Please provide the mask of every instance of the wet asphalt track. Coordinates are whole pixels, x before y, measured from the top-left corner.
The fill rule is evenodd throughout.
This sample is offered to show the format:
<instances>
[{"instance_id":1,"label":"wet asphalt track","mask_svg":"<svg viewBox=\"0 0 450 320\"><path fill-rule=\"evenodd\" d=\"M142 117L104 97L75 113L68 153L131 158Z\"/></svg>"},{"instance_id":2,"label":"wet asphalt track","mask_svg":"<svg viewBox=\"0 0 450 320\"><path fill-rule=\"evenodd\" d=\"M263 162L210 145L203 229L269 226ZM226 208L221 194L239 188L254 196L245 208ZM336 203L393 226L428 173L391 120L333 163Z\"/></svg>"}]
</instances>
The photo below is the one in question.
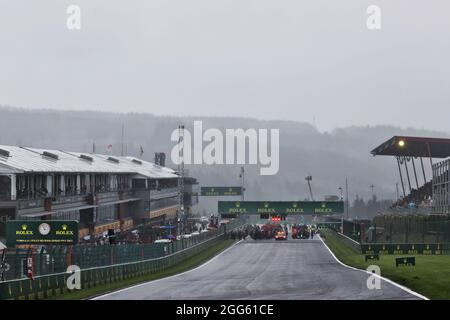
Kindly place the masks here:
<instances>
[{"instance_id":1,"label":"wet asphalt track","mask_svg":"<svg viewBox=\"0 0 450 320\"><path fill-rule=\"evenodd\" d=\"M179 300L192 299L203 299L207 300L218 299L322 299L419 299L413 295L387 282L382 279L380 290L367 290L366 282L369 275L360 271L350 269L338 263L332 256L320 239L309 240L267 241L255 241L250 239L239 243L205 264L196 269L180 275L150 282L134 287L98 297L98 299L135 300L143 299L158 300L175 299Z\"/></svg>"}]
</instances>

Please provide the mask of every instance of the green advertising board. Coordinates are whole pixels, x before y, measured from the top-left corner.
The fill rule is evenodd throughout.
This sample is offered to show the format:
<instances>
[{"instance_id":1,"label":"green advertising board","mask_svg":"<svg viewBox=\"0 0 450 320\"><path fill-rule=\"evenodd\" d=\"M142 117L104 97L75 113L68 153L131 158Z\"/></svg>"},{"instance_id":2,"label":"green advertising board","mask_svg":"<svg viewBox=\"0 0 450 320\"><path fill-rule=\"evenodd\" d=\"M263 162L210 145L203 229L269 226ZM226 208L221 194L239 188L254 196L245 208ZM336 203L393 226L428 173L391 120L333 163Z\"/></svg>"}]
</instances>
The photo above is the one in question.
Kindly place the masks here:
<instances>
[{"instance_id":1,"label":"green advertising board","mask_svg":"<svg viewBox=\"0 0 450 320\"><path fill-rule=\"evenodd\" d=\"M362 254L390 254L394 255L415 254L422 254L437 255L442 254L443 248L443 244L436 244L438 243L430 244L417 243L415 244L361 244L361 248Z\"/></svg>"},{"instance_id":2,"label":"green advertising board","mask_svg":"<svg viewBox=\"0 0 450 320\"><path fill-rule=\"evenodd\" d=\"M305 214L340 214L344 213L344 203L341 201L218 201L218 212L221 214L268 214L286 215Z\"/></svg>"},{"instance_id":3,"label":"green advertising board","mask_svg":"<svg viewBox=\"0 0 450 320\"><path fill-rule=\"evenodd\" d=\"M78 243L78 222L74 221L38 220L40 221L16 220L9 220L6 224L6 238L8 247L12 247L16 245L72 245Z\"/></svg>"},{"instance_id":4,"label":"green advertising board","mask_svg":"<svg viewBox=\"0 0 450 320\"><path fill-rule=\"evenodd\" d=\"M239 187L234 186L236 187L201 187L201 196L238 196L242 195L242 187L238 186Z\"/></svg>"}]
</instances>

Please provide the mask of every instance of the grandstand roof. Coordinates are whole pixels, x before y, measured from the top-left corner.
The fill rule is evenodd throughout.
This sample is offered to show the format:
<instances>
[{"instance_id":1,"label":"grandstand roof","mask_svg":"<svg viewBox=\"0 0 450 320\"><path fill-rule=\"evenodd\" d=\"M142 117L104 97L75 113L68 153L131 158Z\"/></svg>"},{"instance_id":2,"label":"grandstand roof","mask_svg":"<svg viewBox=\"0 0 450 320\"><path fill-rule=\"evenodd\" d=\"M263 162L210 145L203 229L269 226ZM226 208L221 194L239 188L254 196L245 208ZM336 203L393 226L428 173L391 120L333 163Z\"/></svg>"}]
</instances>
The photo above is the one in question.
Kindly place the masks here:
<instances>
[{"instance_id":1,"label":"grandstand roof","mask_svg":"<svg viewBox=\"0 0 450 320\"><path fill-rule=\"evenodd\" d=\"M51 172L60 173L117 173L134 174L150 178L173 178L178 177L173 169L161 167L153 163L131 157L121 157L110 155L72 152L60 150L40 149L0 145L0 172L22 173L26 172L47 173Z\"/></svg>"},{"instance_id":2,"label":"grandstand roof","mask_svg":"<svg viewBox=\"0 0 450 320\"><path fill-rule=\"evenodd\" d=\"M420 157L443 158L450 157L450 139L418 137L400 136L394 136L370 152L374 156L380 155L387 156L405 156Z\"/></svg>"}]
</instances>

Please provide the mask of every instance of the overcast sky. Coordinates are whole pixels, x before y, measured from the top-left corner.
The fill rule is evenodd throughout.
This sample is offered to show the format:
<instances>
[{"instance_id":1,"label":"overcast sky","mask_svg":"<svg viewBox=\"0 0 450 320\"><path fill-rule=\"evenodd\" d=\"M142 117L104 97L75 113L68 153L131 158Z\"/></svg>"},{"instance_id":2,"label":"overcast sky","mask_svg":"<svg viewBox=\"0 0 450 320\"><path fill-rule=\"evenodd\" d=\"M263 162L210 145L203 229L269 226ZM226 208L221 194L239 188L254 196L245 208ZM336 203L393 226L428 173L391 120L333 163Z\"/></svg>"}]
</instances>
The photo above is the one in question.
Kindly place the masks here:
<instances>
[{"instance_id":1,"label":"overcast sky","mask_svg":"<svg viewBox=\"0 0 450 320\"><path fill-rule=\"evenodd\" d=\"M326 130L349 125L391 124L449 131L450 99L450 2L446 0L348 0L344 1L328 0L96 0L0 0L0 104L23 107L85 110L89 109L123 112L133 111L169 115L222 115L306 121L313 122L314 117L319 130ZM382 29L378 32L366 28L367 7L372 4L380 6L382 15ZM67 6L75 3L81 7L81 30L69 31L66 26Z\"/></svg>"}]
</instances>

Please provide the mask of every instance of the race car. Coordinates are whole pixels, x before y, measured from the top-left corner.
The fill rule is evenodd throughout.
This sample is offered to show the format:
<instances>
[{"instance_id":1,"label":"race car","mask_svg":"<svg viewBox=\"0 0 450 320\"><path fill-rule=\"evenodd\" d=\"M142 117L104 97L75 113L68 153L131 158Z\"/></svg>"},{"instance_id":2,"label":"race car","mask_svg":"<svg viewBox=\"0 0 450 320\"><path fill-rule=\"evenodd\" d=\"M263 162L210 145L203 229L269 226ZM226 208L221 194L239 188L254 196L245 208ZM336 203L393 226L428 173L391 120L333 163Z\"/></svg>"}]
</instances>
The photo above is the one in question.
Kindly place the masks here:
<instances>
[{"instance_id":1,"label":"race car","mask_svg":"<svg viewBox=\"0 0 450 320\"><path fill-rule=\"evenodd\" d=\"M280 230L276 232L275 236L275 240L287 240L287 236L285 232L281 230Z\"/></svg>"}]
</instances>

